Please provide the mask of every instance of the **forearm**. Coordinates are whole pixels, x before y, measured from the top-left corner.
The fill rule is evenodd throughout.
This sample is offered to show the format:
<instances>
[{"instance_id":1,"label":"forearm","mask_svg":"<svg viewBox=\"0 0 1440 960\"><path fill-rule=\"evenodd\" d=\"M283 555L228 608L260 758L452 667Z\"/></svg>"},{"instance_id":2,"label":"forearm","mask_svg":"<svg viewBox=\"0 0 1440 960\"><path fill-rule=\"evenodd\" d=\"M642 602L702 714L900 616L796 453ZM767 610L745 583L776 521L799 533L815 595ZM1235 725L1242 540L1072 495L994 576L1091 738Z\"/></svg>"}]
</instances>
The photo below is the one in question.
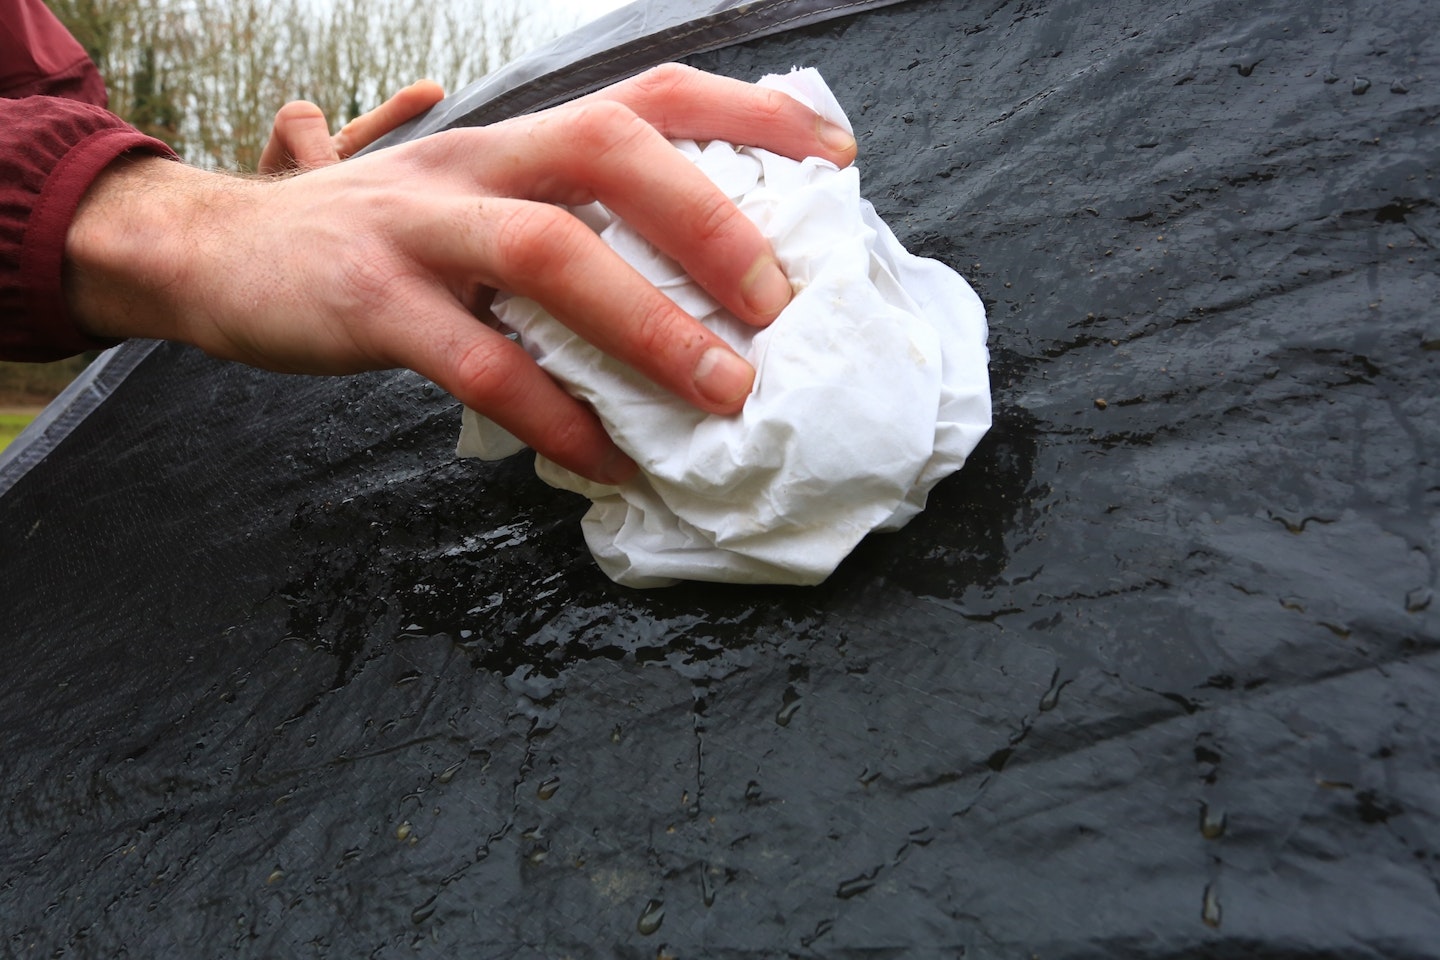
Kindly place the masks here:
<instances>
[{"instance_id":1,"label":"forearm","mask_svg":"<svg viewBox=\"0 0 1440 960\"><path fill-rule=\"evenodd\" d=\"M63 282L66 304L76 325L89 336L104 339L139 337L194 342L186 323L192 298L207 276L228 269L216 247L215 225L230 222L245 200L246 182L152 157L122 157L102 172L82 198L66 238Z\"/></svg>"},{"instance_id":2,"label":"forearm","mask_svg":"<svg viewBox=\"0 0 1440 960\"><path fill-rule=\"evenodd\" d=\"M814 155L842 165L854 158L854 139L784 94L673 65L649 72L577 104L479 129L455 130L284 179L241 179L141 157L109 163L75 200L54 270L55 302L92 338L149 337L183 341L218 356L286 372L332 374L403 365L429 378L563 466L605 483L620 483L635 470L590 409L545 374L521 348L485 322L497 290L532 297L582 338L703 410L727 416L742 409L755 372L719 335L690 317L563 207L602 202L681 266L741 321L759 326L772 321L792 295L769 242L717 187L665 139L736 139L798 159Z\"/></svg>"}]
</instances>

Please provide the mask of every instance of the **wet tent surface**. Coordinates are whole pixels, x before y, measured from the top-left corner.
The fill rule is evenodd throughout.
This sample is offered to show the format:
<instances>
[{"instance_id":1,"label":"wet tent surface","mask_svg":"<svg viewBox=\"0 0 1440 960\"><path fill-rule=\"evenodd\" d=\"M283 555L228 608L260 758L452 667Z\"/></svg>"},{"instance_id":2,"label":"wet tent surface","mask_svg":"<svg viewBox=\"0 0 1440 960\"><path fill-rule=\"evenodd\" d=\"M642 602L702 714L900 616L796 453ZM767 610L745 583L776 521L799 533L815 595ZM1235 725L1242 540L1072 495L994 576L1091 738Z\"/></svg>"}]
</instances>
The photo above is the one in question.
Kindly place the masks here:
<instances>
[{"instance_id":1,"label":"wet tent surface","mask_svg":"<svg viewBox=\"0 0 1440 960\"><path fill-rule=\"evenodd\" d=\"M259 374L165 346L0 503L6 679L0 686L0 952L18 956L939 957L1428 957L1440 954L1440 610L1436 590L1440 348L1437 168L1440 62L1431 3L917 2L694 58L697 65L747 78L800 63L820 66L858 126L866 192L910 248L960 267L990 305L996 428L909 529L870 540L821 588L623 590L596 573L577 530L583 503L540 485L522 458L496 465L454 461L455 404L407 373L324 382Z\"/></svg>"}]
</instances>

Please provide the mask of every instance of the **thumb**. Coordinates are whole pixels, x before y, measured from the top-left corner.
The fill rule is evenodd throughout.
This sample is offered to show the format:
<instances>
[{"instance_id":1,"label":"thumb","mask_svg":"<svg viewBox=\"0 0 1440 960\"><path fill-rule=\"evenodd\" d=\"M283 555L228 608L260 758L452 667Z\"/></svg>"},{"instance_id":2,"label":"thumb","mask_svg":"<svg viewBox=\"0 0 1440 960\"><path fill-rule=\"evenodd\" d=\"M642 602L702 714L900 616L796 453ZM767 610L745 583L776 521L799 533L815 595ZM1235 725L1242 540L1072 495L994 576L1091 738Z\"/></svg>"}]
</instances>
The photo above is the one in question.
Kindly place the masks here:
<instances>
[{"instance_id":1,"label":"thumb","mask_svg":"<svg viewBox=\"0 0 1440 960\"><path fill-rule=\"evenodd\" d=\"M277 112L270 137L262 154L258 172L269 174L278 173L295 168L310 169L336 163L339 159L330 136L325 116L319 107L307 101L300 100L287 103Z\"/></svg>"}]
</instances>

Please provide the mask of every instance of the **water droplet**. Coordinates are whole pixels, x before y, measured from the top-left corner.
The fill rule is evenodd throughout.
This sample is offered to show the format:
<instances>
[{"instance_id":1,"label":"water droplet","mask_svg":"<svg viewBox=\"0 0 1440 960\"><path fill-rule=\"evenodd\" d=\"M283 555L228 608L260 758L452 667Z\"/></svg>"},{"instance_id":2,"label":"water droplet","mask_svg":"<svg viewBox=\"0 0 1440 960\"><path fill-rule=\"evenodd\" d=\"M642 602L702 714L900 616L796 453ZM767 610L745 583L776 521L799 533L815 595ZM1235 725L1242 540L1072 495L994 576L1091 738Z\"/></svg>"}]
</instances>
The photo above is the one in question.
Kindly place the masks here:
<instances>
[{"instance_id":1,"label":"water droplet","mask_svg":"<svg viewBox=\"0 0 1440 960\"><path fill-rule=\"evenodd\" d=\"M783 697L782 706L775 716L775 721L778 725L787 726L801 705L801 697L792 686L787 688Z\"/></svg>"},{"instance_id":2,"label":"water droplet","mask_svg":"<svg viewBox=\"0 0 1440 960\"><path fill-rule=\"evenodd\" d=\"M835 922L831 919L827 918L819 921L813 933L807 937L801 937L801 943L803 947L808 948L817 940L829 933L833 928Z\"/></svg>"},{"instance_id":3,"label":"water droplet","mask_svg":"<svg viewBox=\"0 0 1440 960\"><path fill-rule=\"evenodd\" d=\"M619 725L615 725L612 730L610 736L611 742L618 744L622 738L622 729Z\"/></svg>"},{"instance_id":4,"label":"water droplet","mask_svg":"<svg viewBox=\"0 0 1440 960\"><path fill-rule=\"evenodd\" d=\"M1369 89L1372 83L1366 78L1356 76L1352 85L1352 94L1357 96L1365 94Z\"/></svg>"},{"instance_id":5,"label":"water droplet","mask_svg":"<svg viewBox=\"0 0 1440 960\"><path fill-rule=\"evenodd\" d=\"M412 824L408 821L403 821L397 827L395 833L396 839L402 842L410 838L412 831Z\"/></svg>"},{"instance_id":6,"label":"water droplet","mask_svg":"<svg viewBox=\"0 0 1440 960\"><path fill-rule=\"evenodd\" d=\"M1408 592L1405 599L1406 611L1410 613L1419 613L1425 611L1430 606L1433 599L1432 591L1428 588L1418 588Z\"/></svg>"},{"instance_id":7,"label":"water droplet","mask_svg":"<svg viewBox=\"0 0 1440 960\"><path fill-rule=\"evenodd\" d=\"M1373 790L1365 790L1356 794L1356 813L1363 822L1371 824L1384 823L1391 817L1404 812L1403 808L1397 801L1383 796Z\"/></svg>"},{"instance_id":8,"label":"water droplet","mask_svg":"<svg viewBox=\"0 0 1440 960\"><path fill-rule=\"evenodd\" d=\"M1227 815L1223 810L1213 809L1207 804L1202 804L1200 816L1200 829L1202 834L1206 839L1213 840L1218 838L1224 834L1227 823Z\"/></svg>"},{"instance_id":9,"label":"water droplet","mask_svg":"<svg viewBox=\"0 0 1440 960\"><path fill-rule=\"evenodd\" d=\"M463 766L465 762L464 757L462 759L452 764L440 772L437 776L437 782L441 784L446 784L450 783L458 772Z\"/></svg>"},{"instance_id":10,"label":"water droplet","mask_svg":"<svg viewBox=\"0 0 1440 960\"><path fill-rule=\"evenodd\" d=\"M284 878L285 874L283 870L279 868L275 868L269 875L266 880L266 885L272 885L278 882Z\"/></svg>"},{"instance_id":11,"label":"water droplet","mask_svg":"<svg viewBox=\"0 0 1440 960\"><path fill-rule=\"evenodd\" d=\"M1214 883L1207 885L1204 890L1202 910L1202 919L1205 924L1213 928L1219 928L1221 924L1222 912Z\"/></svg>"},{"instance_id":12,"label":"water droplet","mask_svg":"<svg viewBox=\"0 0 1440 960\"><path fill-rule=\"evenodd\" d=\"M707 908L713 906L715 899L715 889L711 873L711 869L709 863L703 863L700 876L702 899Z\"/></svg>"},{"instance_id":13,"label":"water droplet","mask_svg":"<svg viewBox=\"0 0 1440 960\"><path fill-rule=\"evenodd\" d=\"M411 915L412 923L419 925L423 923L431 917L435 911L435 905L438 895L434 895L413 909Z\"/></svg>"},{"instance_id":14,"label":"water droplet","mask_svg":"<svg viewBox=\"0 0 1440 960\"><path fill-rule=\"evenodd\" d=\"M879 872L879 867L864 874L841 882L837 888L836 896L841 899L850 899L868 890L874 886L875 879Z\"/></svg>"},{"instance_id":15,"label":"water droplet","mask_svg":"<svg viewBox=\"0 0 1440 960\"><path fill-rule=\"evenodd\" d=\"M1397 79L1392 82L1389 90L1394 94L1408 94L1408 86L1401 80Z\"/></svg>"},{"instance_id":16,"label":"water droplet","mask_svg":"<svg viewBox=\"0 0 1440 960\"><path fill-rule=\"evenodd\" d=\"M745 798L748 803L756 803L760 800L761 792L759 785L757 781L752 780L748 782L745 793Z\"/></svg>"},{"instance_id":17,"label":"water droplet","mask_svg":"<svg viewBox=\"0 0 1440 960\"><path fill-rule=\"evenodd\" d=\"M541 800L548 800L552 798L560 787L560 778L557 776L553 776L542 781L539 785L536 792L537 797Z\"/></svg>"},{"instance_id":18,"label":"water droplet","mask_svg":"<svg viewBox=\"0 0 1440 960\"><path fill-rule=\"evenodd\" d=\"M1042 697L1039 706L1040 711L1048 711L1057 707L1060 691L1069 681L1061 681L1059 670L1053 672L1050 686Z\"/></svg>"},{"instance_id":19,"label":"water droplet","mask_svg":"<svg viewBox=\"0 0 1440 960\"><path fill-rule=\"evenodd\" d=\"M654 934L660 927L664 918L664 905L663 901L652 899L647 904L637 922L637 929L640 934L647 936Z\"/></svg>"}]
</instances>

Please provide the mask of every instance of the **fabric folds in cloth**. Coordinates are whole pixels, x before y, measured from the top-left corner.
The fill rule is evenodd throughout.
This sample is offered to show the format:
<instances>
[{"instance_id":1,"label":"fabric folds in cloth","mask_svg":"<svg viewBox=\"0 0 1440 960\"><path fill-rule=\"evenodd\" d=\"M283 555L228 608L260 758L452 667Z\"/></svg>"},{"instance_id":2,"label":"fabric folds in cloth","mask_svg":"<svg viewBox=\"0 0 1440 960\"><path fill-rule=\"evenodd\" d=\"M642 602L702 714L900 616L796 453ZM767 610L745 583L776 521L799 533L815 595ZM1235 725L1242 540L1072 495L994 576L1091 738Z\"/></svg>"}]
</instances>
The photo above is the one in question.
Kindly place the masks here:
<instances>
[{"instance_id":1,"label":"fabric folds in cloth","mask_svg":"<svg viewBox=\"0 0 1440 960\"><path fill-rule=\"evenodd\" d=\"M722 417L696 410L575 335L532 300L515 297L499 300L494 310L545 370L594 408L612 437L642 468L638 476L619 487L598 485L537 456L536 471L547 483L588 496L594 503L582 521L585 538L598 564L615 582L639 588L685 580L812 585L823 581L871 530L896 530L922 510L933 484L958 469L991 424L985 315L980 299L960 276L942 264L910 255L860 194L858 171L813 158L798 162L765 151L721 142L676 141L676 146L728 194L770 240L796 292L792 302L768 328L754 329L730 315L670 260L598 203L573 212L680 306L723 337L758 370L755 386L739 416ZM797 98L848 130L850 122L818 72L808 68L759 81ZM523 446L493 423L466 409L457 453L497 460Z\"/></svg>"}]
</instances>

